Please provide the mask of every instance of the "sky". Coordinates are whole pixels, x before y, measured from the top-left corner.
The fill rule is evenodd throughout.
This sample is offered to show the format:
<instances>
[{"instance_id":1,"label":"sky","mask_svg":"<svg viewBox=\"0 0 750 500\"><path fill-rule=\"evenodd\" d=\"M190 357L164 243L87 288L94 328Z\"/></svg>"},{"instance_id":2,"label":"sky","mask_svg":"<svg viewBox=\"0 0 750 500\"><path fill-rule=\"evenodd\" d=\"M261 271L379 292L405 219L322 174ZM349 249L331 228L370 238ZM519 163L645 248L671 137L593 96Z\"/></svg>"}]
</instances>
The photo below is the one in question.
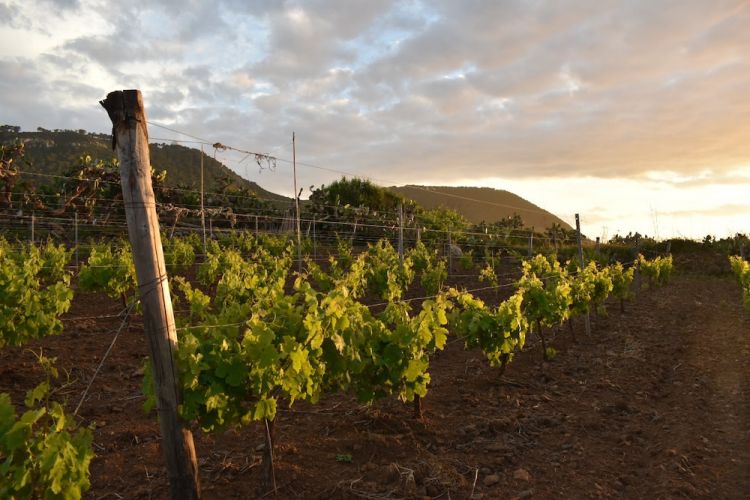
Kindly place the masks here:
<instances>
[{"instance_id":1,"label":"sky","mask_svg":"<svg viewBox=\"0 0 750 500\"><path fill-rule=\"evenodd\" d=\"M0 0L0 121L34 131L38 127L110 132L111 123L98 103L109 91L138 87L143 93L153 139L190 141L192 136L290 160L292 131L296 134L299 185L304 195L346 172L386 185L406 184L487 186L511 191L573 223L577 212L589 236L636 232L661 238L719 236L750 232L750 1L698 0L446 1L328 0L295 2L262 0L171 0L115 2L108 0ZM291 164L280 160L274 169L261 168L243 153L210 150L206 151L265 188L286 195L293 194Z\"/></svg>"}]
</instances>

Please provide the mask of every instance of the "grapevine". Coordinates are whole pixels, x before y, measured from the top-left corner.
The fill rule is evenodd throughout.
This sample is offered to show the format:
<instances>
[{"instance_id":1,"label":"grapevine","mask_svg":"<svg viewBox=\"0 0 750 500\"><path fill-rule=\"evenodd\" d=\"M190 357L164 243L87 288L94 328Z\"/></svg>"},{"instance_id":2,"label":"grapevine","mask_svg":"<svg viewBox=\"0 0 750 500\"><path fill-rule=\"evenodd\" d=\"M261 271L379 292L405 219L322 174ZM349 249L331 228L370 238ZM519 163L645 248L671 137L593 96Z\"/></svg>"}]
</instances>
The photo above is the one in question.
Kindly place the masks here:
<instances>
[{"instance_id":1,"label":"grapevine","mask_svg":"<svg viewBox=\"0 0 750 500\"><path fill-rule=\"evenodd\" d=\"M137 282L134 262L129 243L122 242L118 245L100 243L92 247L87 263L80 270L78 276L79 285L82 291L91 292L103 292L112 298L120 298L123 302L123 306L127 307L129 295L132 300L136 300L135 293Z\"/></svg>"},{"instance_id":2,"label":"grapevine","mask_svg":"<svg viewBox=\"0 0 750 500\"><path fill-rule=\"evenodd\" d=\"M492 310L485 305L483 301L466 292L458 292L451 288L450 293L456 302L456 306L450 313L450 325L454 334L463 339L466 349L479 347L485 355L491 366L500 368L500 377L515 353L523 348L529 324L523 313L523 297L522 293L517 293L501 303L496 309Z\"/></svg>"},{"instance_id":3,"label":"grapevine","mask_svg":"<svg viewBox=\"0 0 750 500\"><path fill-rule=\"evenodd\" d=\"M672 273L673 267L673 260L671 255L664 257L659 256L652 260L647 260L643 255L639 254L638 261L642 274L647 278L646 286L660 286L668 283Z\"/></svg>"},{"instance_id":4,"label":"grapevine","mask_svg":"<svg viewBox=\"0 0 750 500\"><path fill-rule=\"evenodd\" d=\"M494 288L496 296L499 287L500 281L498 276L492 263L488 262L484 268L480 272L478 278L480 282L486 283L490 286Z\"/></svg>"},{"instance_id":5,"label":"grapevine","mask_svg":"<svg viewBox=\"0 0 750 500\"><path fill-rule=\"evenodd\" d=\"M187 238L167 238L163 236L162 240L164 243L163 250L166 268L170 274L175 273L184 273L194 264L196 256L195 251L194 242Z\"/></svg>"},{"instance_id":6,"label":"grapevine","mask_svg":"<svg viewBox=\"0 0 750 500\"><path fill-rule=\"evenodd\" d=\"M577 264L568 263L567 267L569 271L568 278L571 285L571 293L572 297L571 312L574 316L585 314L591 311L592 307L596 313L603 311L604 304L614 287L612 280L610 268L606 267L600 268L596 261L591 261L586 266L581 269Z\"/></svg>"},{"instance_id":7,"label":"grapevine","mask_svg":"<svg viewBox=\"0 0 750 500\"><path fill-rule=\"evenodd\" d=\"M739 256L730 256L729 259L730 265L742 289L744 305L750 312L750 263L749 263Z\"/></svg>"},{"instance_id":8,"label":"grapevine","mask_svg":"<svg viewBox=\"0 0 750 500\"><path fill-rule=\"evenodd\" d=\"M374 244L368 245L366 264L366 276L368 289L373 293L384 300L393 301L401 298L403 290L410 285L414 277L411 260L407 257L401 263L397 252L387 240L381 240Z\"/></svg>"},{"instance_id":9,"label":"grapevine","mask_svg":"<svg viewBox=\"0 0 750 500\"><path fill-rule=\"evenodd\" d=\"M52 360L39 354L39 360L47 373L47 380L28 392L25 401L26 411L19 416L8 394L0 392L0 498L11 498L80 499L83 493L89 489L89 464L94 455L92 449L93 435L89 429L75 429L74 422L59 403L49 401L51 379L58 376Z\"/></svg>"},{"instance_id":10,"label":"grapevine","mask_svg":"<svg viewBox=\"0 0 750 500\"><path fill-rule=\"evenodd\" d=\"M41 338L47 335L58 334L62 331L62 324L59 317L69 310L73 295L70 285L70 274L63 269L71 254L64 247L48 243L40 248L33 245L23 245L16 251L5 240L0 238L0 347L7 345L18 346L30 340Z\"/></svg>"},{"instance_id":11,"label":"grapevine","mask_svg":"<svg viewBox=\"0 0 750 500\"><path fill-rule=\"evenodd\" d=\"M546 341L542 330L544 326L550 327L559 325L569 317L572 303L571 288L566 272L554 258L538 255L531 259L523 262L523 274L517 284L519 291L523 297L523 310L530 324L535 324L543 346L543 360L549 360Z\"/></svg>"},{"instance_id":12,"label":"grapevine","mask_svg":"<svg viewBox=\"0 0 750 500\"><path fill-rule=\"evenodd\" d=\"M413 271L420 276L420 283L427 295L436 295L441 289L444 282L447 278L447 270L445 260L438 257L437 252L429 250L420 240L414 248L407 252L406 257L412 264Z\"/></svg>"},{"instance_id":13,"label":"grapevine","mask_svg":"<svg viewBox=\"0 0 750 500\"><path fill-rule=\"evenodd\" d=\"M608 268L613 285L612 292L613 295L620 300L620 306L621 312L624 312L624 300L632 297L632 284L634 277L635 268L633 267L626 270L620 262L618 262Z\"/></svg>"},{"instance_id":14,"label":"grapevine","mask_svg":"<svg viewBox=\"0 0 750 500\"><path fill-rule=\"evenodd\" d=\"M441 290L444 282L447 278L446 262L441 258L434 263L430 262L427 267L422 273L420 277L420 283L428 295L435 295Z\"/></svg>"}]
</instances>

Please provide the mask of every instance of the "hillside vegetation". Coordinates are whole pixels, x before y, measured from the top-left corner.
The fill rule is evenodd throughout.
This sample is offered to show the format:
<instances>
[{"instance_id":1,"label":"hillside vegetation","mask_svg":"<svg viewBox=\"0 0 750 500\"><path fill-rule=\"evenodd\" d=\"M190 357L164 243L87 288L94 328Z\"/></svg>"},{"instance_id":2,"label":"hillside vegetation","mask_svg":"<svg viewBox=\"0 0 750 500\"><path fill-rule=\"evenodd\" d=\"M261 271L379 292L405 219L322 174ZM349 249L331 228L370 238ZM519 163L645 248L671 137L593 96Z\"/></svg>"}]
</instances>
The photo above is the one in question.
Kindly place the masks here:
<instances>
[{"instance_id":1,"label":"hillside vegetation","mask_svg":"<svg viewBox=\"0 0 750 500\"><path fill-rule=\"evenodd\" d=\"M470 222L476 224L483 222L490 223L504 219L512 218L516 214L520 216L525 227L534 227L539 230L550 227L556 224L567 230L573 229L570 225L555 215L524 199L508 191L489 188L467 187L422 186L406 185L389 189L409 199L413 200L428 209L437 208L441 206L452 209L460 213Z\"/></svg>"},{"instance_id":2,"label":"hillside vegetation","mask_svg":"<svg viewBox=\"0 0 750 500\"><path fill-rule=\"evenodd\" d=\"M553 214L508 191L488 188L466 187L404 186L384 189L358 179L343 179L343 183L334 182L325 189L318 189L309 202L304 203L306 208L317 203L325 203L329 207L311 210L321 216L340 216L344 206L369 208L371 217L395 211L399 198L410 200L417 204L406 211L423 210L432 212L430 219L440 218L439 228L457 230L467 225L500 224L514 229L534 227L541 234L546 228L555 227L562 233L572 230L571 226ZM0 127L0 144L7 145L19 142L24 145L24 160L21 171L46 175L26 177L22 180L40 187L52 185L58 178L45 176L67 176L78 169L81 156L90 156L94 163L98 161L110 162L115 158L111 146L111 136L79 130L48 130L40 127L35 132L21 131L18 126L4 125ZM152 165L156 171L167 171L163 186L171 188L199 189L201 151L175 144L151 143L150 150ZM245 179L209 155L203 154L206 192L252 192L261 201L290 201L288 198L266 190L255 183Z\"/></svg>"},{"instance_id":3,"label":"hillside vegetation","mask_svg":"<svg viewBox=\"0 0 750 500\"><path fill-rule=\"evenodd\" d=\"M65 175L79 163L79 156L88 155L95 160L111 161L115 156L111 146L111 136L107 134L90 133L83 130L50 130L38 128L36 132L22 132L18 127L5 125L0 128L0 144L11 144L20 140L25 146L25 158L29 164L24 166L24 171L54 175ZM165 186L198 189L200 180L200 150L175 144L151 143L150 147L151 163L156 170L163 170L167 172ZM263 189L257 184L243 178L210 156L203 153L205 190L209 192L221 190L227 186L250 189L261 200L287 200L287 198ZM51 178L39 177L34 180L37 185L49 184Z\"/></svg>"}]
</instances>

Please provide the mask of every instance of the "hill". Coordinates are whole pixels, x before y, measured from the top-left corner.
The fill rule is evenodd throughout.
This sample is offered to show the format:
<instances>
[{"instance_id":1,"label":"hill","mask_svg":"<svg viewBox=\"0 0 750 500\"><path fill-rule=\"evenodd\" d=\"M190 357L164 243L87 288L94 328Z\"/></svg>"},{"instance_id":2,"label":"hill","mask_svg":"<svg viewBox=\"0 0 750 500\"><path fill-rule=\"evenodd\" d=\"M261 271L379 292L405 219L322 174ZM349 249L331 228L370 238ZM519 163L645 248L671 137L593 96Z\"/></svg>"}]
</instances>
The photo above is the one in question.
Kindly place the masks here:
<instances>
[{"instance_id":1,"label":"hill","mask_svg":"<svg viewBox=\"0 0 750 500\"><path fill-rule=\"evenodd\" d=\"M442 206L456 210L472 223L486 222L491 223L518 214L522 219L525 226L543 230L555 224L559 224L567 230L573 229L570 225L555 215L524 199L508 191L489 188L467 187L423 186L406 185L397 187L389 187L390 190L416 202L428 209L436 208Z\"/></svg>"},{"instance_id":2,"label":"hill","mask_svg":"<svg viewBox=\"0 0 750 500\"><path fill-rule=\"evenodd\" d=\"M0 144L8 144L20 141L25 144L26 159L30 164L24 167L25 171L50 175L63 175L78 165L78 158L85 154L95 159L109 161L115 157L111 147L111 137L107 134L90 133L84 130L50 130L38 128L36 132L22 132L19 127L4 124L0 129ZM166 186L198 189L200 182L200 151L175 144L151 143L150 148L151 162L154 169L167 171ZM204 153L204 176L205 188L207 192L217 191L227 184L252 190L258 198L265 200L289 201L286 197L265 190L255 183L244 179L220 162ZM34 184L44 184L51 178L39 177L34 178Z\"/></svg>"}]
</instances>

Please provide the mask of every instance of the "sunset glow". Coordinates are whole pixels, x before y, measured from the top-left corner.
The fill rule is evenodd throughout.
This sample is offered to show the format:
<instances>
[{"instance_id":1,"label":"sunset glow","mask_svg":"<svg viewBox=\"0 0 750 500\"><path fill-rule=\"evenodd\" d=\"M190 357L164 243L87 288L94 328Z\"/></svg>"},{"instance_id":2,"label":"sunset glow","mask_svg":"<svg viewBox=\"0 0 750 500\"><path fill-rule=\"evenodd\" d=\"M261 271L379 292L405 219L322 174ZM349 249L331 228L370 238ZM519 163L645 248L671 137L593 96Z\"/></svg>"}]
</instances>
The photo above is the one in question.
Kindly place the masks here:
<instances>
[{"instance_id":1,"label":"sunset glow","mask_svg":"<svg viewBox=\"0 0 750 500\"><path fill-rule=\"evenodd\" d=\"M0 5L0 121L34 131L36 127L108 131L109 121L97 102L113 89L140 88L151 120L195 136L289 159L292 130L296 132L300 162L374 179L377 183L488 186L511 191L571 222L578 211L590 235L639 232L660 237L726 235L750 230L750 5L747 1L613 2L587 1L565 2L352 1L298 2L153 2L112 7L90 0L11 0ZM267 189L288 195L293 191L289 165L281 162L276 172L260 172L233 153L218 153L217 158ZM320 185L339 177L338 173L301 165L300 186ZM188 137L152 128L152 137L179 140Z\"/></svg>"}]
</instances>

